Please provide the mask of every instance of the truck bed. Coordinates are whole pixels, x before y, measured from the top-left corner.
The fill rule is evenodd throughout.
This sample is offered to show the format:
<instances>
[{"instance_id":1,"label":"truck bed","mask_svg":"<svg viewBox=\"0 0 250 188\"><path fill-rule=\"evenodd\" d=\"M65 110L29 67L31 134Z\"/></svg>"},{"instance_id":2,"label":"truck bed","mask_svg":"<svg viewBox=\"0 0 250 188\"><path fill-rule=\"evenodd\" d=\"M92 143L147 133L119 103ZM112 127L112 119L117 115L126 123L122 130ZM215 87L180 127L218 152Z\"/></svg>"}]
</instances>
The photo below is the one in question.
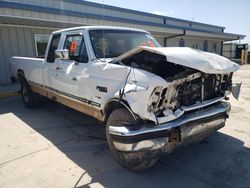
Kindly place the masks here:
<instances>
[{"instance_id":1,"label":"truck bed","mask_svg":"<svg viewBox=\"0 0 250 188\"><path fill-rule=\"evenodd\" d=\"M44 59L40 58L26 57L21 57L15 56L10 59L10 68L11 74L13 77L17 77L18 70L19 71L23 71L27 80L42 84L43 84L43 71L42 73L43 69Z\"/></svg>"}]
</instances>

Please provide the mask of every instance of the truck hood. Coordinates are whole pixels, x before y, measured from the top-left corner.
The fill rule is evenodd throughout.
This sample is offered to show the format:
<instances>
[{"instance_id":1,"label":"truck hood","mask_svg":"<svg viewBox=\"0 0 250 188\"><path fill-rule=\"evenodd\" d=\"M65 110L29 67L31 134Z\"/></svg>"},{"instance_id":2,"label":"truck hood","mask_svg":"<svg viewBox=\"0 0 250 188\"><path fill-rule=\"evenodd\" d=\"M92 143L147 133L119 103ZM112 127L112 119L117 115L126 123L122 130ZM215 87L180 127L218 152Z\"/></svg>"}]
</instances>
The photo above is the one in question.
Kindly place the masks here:
<instances>
[{"instance_id":1,"label":"truck hood","mask_svg":"<svg viewBox=\"0 0 250 188\"><path fill-rule=\"evenodd\" d=\"M132 56L140 52L145 51L165 56L167 61L168 62L184 66L198 70L205 73L212 74L223 74L237 71L240 67L239 65L233 62L226 58L216 54L202 51L186 47L144 47L140 46L142 47L135 48L129 51L110 61L110 63L115 63Z\"/></svg>"}]
</instances>

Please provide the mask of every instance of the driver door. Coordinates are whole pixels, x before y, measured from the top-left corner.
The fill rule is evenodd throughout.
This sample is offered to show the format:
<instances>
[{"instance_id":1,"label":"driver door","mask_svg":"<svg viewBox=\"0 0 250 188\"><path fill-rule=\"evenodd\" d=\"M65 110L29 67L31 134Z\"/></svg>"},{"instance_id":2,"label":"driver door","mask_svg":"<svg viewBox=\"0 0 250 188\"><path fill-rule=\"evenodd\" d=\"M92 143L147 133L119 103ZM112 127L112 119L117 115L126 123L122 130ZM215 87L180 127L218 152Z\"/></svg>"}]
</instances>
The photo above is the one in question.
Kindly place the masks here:
<instances>
[{"instance_id":1,"label":"driver door","mask_svg":"<svg viewBox=\"0 0 250 188\"><path fill-rule=\"evenodd\" d=\"M79 97L85 97L83 96L79 96L79 91L80 87L84 87L83 83L86 83L86 79L88 79L88 75L85 72L86 69L89 64L88 65L88 60L89 60L85 43L84 36L80 33L67 33L65 37L65 41L63 45L63 49L67 49L69 53L69 58L68 60L56 59L55 62L57 66L56 69L56 78L54 82L54 87L59 90L62 90L66 94L70 94L72 98Z\"/></svg>"},{"instance_id":2,"label":"driver door","mask_svg":"<svg viewBox=\"0 0 250 188\"><path fill-rule=\"evenodd\" d=\"M48 88L59 94L75 99L80 100L84 97L84 93L80 92L79 91L81 87L84 87L84 83L86 84L88 76L85 71L89 65L89 60L83 34L79 32L68 32L62 38L59 45L59 49L67 49L69 53L69 59L63 59L55 58L53 63L48 63L47 70L47 76L44 76L50 79L47 82L49 87ZM78 95L81 94L81 96Z\"/></svg>"}]
</instances>

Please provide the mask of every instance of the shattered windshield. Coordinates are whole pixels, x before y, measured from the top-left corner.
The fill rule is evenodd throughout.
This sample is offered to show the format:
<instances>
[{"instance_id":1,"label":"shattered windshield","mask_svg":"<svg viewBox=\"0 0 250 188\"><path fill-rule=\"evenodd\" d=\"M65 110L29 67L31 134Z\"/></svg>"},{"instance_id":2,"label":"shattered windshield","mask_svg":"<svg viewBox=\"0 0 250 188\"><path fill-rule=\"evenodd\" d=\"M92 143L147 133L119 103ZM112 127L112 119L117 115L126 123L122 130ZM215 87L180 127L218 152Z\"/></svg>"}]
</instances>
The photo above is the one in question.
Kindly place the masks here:
<instances>
[{"instance_id":1,"label":"shattered windshield","mask_svg":"<svg viewBox=\"0 0 250 188\"><path fill-rule=\"evenodd\" d=\"M118 56L134 48L139 46L160 47L159 43L149 34L147 33L137 31L121 30L108 30L104 29L106 30L92 30L89 32L91 41L96 58L113 58Z\"/></svg>"}]
</instances>

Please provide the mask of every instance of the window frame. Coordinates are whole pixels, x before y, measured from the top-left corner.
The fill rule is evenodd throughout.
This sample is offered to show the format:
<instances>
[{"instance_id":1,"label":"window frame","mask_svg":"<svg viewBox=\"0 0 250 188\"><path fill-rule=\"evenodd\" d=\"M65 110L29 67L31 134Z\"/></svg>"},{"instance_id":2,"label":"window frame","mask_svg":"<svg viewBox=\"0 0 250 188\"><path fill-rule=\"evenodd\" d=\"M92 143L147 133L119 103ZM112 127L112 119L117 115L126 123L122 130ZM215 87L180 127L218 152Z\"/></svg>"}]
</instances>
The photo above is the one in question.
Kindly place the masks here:
<instances>
[{"instance_id":1,"label":"window frame","mask_svg":"<svg viewBox=\"0 0 250 188\"><path fill-rule=\"evenodd\" d=\"M34 34L34 38L35 48L35 52L36 56L40 56L38 54L38 50L37 46L38 48L37 43L37 37L41 36L45 36L48 37L46 48L49 42L50 34ZM45 53L42 55L45 56L46 54L46 50L45 48Z\"/></svg>"},{"instance_id":2,"label":"window frame","mask_svg":"<svg viewBox=\"0 0 250 188\"><path fill-rule=\"evenodd\" d=\"M95 31L100 32L100 31L105 33L105 32L114 31L117 33L117 32L121 32L121 33L125 32L134 33L140 33L147 34L153 37L154 41L155 42L157 47L161 47L161 46L157 40L152 36L154 35L152 35L148 32L143 31L129 30L123 29L119 30L113 29L89 29L87 34L88 34L89 41L93 54L94 57L98 59L107 58L115 58L119 56L113 57L104 56L106 57L97 57L96 54L97 54L96 50L94 46L93 40L91 39L92 35L91 32Z\"/></svg>"},{"instance_id":3,"label":"window frame","mask_svg":"<svg viewBox=\"0 0 250 188\"><path fill-rule=\"evenodd\" d=\"M55 53L55 52L58 48L60 44L60 41L62 37L62 33L55 33L57 34L53 34L51 37L47 51L47 55L46 60L47 63L54 63L56 58ZM59 36L59 38L57 46L55 50L54 51L54 56L53 61L48 61L49 56L50 54L50 50L53 38L54 37L56 36Z\"/></svg>"},{"instance_id":4,"label":"window frame","mask_svg":"<svg viewBox=\"0 0 250 188\"><path fill-rule=\"evenodd\" d=\"M86 62L78 61L77 61L70 59L68 60L74 61L78 63L86 63L84 64L88 63L90 58L89 57L87 46L87 45L84 34L82 33L67 33L69 34L65 34L63 46L63 49L68 49L64 47L67 45L66 44L66 41L68 37L75 36L80 36L82 37L79 48L80 48L80 52L82 50L83 44L85 45L87 58Z\"/></svg>"}]
</instances>

